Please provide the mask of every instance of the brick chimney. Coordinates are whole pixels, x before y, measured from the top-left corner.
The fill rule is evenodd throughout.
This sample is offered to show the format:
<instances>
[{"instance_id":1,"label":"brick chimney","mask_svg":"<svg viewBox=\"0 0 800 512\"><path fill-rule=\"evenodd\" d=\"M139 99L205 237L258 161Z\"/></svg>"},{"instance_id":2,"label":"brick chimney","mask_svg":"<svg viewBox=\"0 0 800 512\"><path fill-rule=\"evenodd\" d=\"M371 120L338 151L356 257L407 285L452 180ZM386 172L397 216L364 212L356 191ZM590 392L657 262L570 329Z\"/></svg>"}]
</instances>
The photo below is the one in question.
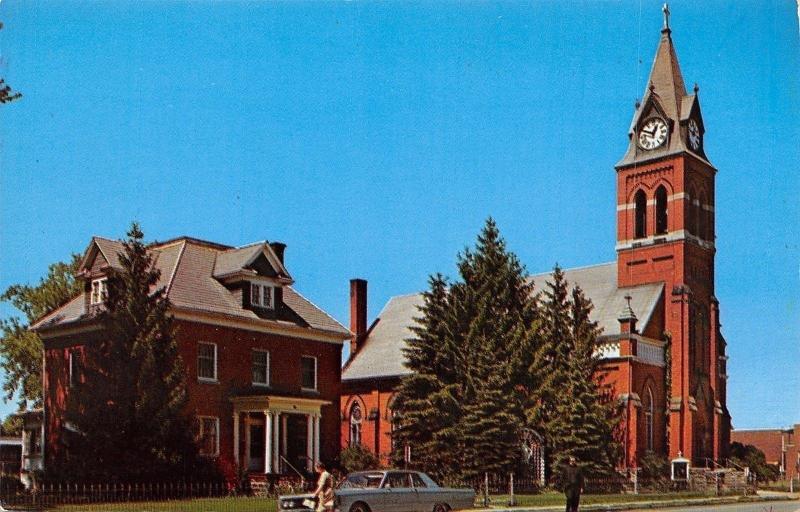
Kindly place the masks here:
<instances>
[{"instance_id":1,"label":"brick chimney","mask_svg":"<svg viewBox=\"0 0 800 512\"><path fill-rule=\"evenodd\" d=\"M282 265L284 262L284 257L286 246L286 244L277 241L275 242L270 242L269 244L271 248L278 258Z\"/></svg>"},{"instance_id":2,"label":"brick chimney","mask_svg":"<svg viewBox=\"0 0 800 512\"><path fill-rule=\"evenodd\" d=\"M364 340L367 330L367 281L362 279L350 279L350 330L353 334L350 349L351 356L357 352Z\"/></svg>"}]
</instances>

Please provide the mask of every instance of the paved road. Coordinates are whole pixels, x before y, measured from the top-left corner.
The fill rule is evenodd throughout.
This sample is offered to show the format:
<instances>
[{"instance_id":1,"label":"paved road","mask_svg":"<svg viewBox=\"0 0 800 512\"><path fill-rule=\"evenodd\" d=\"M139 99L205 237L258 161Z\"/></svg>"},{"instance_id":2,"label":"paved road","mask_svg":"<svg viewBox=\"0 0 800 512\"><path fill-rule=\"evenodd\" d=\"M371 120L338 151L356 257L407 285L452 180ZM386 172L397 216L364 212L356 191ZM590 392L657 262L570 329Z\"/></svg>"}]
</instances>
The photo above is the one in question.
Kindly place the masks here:
<instances>
[{"instance_id":1,"label":"paved road","mask_svg":"<svg viewBox=\"0 0 800 512\"><path fill-rule=\"evenodd\" d=\"M688 507L682 507L659 509L665 512L694 512L703 511L726 512L800 512L800 501L793 501L750 503L732 504L711 506L707 505ZM653 510L646 511L645 509L634 509L634 510L644 512L653 512Z\"/></svg>"}]
</instances>

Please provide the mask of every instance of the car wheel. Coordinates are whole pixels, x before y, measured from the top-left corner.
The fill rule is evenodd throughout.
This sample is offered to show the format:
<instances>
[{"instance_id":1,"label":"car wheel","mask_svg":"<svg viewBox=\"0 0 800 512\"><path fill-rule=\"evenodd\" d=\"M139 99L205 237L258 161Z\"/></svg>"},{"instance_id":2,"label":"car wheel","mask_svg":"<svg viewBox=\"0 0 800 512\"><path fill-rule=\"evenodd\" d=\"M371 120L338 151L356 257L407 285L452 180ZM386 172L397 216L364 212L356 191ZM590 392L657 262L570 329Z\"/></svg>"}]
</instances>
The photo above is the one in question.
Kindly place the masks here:
<instances>
[{"instance_id":1,"label":"car wheel","mask_svg":"<svg viewBox=\"0 0 800 512\"><path fill-rule=\"evenodd\" d=\"M350 509L350 512L370 512L369 508L366 504L361 502L356 502L358 503L353 504Z\"/></svg>"},{"instance_id":2,"label":"car wheel","mask_svg":"<svg viewBox=\"0 0 800 512\"><path fill-rule=\"evenodd\" d=\"M447 512L450 510L448 505L444 504L435 504L433 508L433 512Z\"/></svg>"}]
</instances>

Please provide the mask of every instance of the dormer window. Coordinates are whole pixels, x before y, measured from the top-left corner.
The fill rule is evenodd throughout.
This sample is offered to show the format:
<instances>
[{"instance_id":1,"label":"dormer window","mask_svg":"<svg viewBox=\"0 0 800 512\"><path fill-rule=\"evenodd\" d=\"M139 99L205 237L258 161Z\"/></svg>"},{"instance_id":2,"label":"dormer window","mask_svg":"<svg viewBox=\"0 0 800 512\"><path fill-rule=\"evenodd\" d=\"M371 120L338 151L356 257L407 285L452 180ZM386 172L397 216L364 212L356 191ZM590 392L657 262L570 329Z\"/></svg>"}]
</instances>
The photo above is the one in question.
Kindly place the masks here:
<instances>
[{"instance_id":1,"label":"dormer window","mask_svg":"<svg viewBox=\"0 0 800 512\"><path fill-rule=\"evenodd\" d=\"M251 283L251 305L270 309L274 309L274 286L257 283Z\"/></svg>"},{"instance_id":2,"label":"dormer window","mask_svg":"<svg viewBox=\"0 0 800 512\"><path fill-rule=\"evenodd\" d=\"M107 296L107 278L100 278L98 279L94 279L91 284L91 288L90 303L94 305L95 304L102 304L106 300Z\"/></svg>"}]
</instances>

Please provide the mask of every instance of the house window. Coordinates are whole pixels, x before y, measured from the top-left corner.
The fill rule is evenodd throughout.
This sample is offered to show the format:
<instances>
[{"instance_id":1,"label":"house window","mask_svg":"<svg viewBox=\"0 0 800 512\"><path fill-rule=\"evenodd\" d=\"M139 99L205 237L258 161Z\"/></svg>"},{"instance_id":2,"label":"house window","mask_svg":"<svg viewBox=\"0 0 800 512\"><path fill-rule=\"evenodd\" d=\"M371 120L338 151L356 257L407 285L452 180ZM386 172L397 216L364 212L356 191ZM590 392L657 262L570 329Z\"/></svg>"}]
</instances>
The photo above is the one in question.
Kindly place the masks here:
<instances>
[{"instance_id":1,"label":"house window","mask_svg":"<svg viewBox=\"0 0 800 512\"><path fill-rule=\"evenodd\" d=\"M197 432L196 439L200 454L204 456L210 456L214 457L219 455L219 419L216 417L201 417L197 417L196 432Z\"/></svg>"},{"instance_id":2,"label":"house window","mask_svg":"<svg viewBox=\"0 0 800 512\"><path fill-rule=\"evenodd\" d=\"M644 191L640 190L635 194L634 202L635 204L635 238L639 239L647 237L647 230L646 226L647 222L647 200Z\"/></svg>"},{"instance_id":3,"label":"house window","mask_svg":"<svg viewBox=\"0 0 800 512\"><path fill-rule=\"evenodd\" d=\"M213 343L199 342L198 345L198 377L200 380L215 381L217 380L217 345Z\"/></svg>"},{"instance_id":4,"label":"house window","mask_svg":"<svg viewBox=\"0 0 800 512\"><path fill-rule=\"evenodd\" d=\"M80 376L80 353L78 349L71 349L68 353L68 381L69 387L74 387L78 384Z\"/></svg>"},{"instance_id":5,"label":"house window","mask_svg":"<svg viewBox=\"0 0 800 512\"><path fill-rule=\"evenodd\" d=\"M265 308L274 309L274 288L273 286L256 283L251 283L251 305Z\"/></svg>"},{"instance_id":6,"label":"house window","mask_svg":"<svg viewBox=\"0 0 800 512\"><path fill-rule=\"evenodd\" d=\"M106 300L107 296L107 278L102 278L98 279L94 279L91 284L91 291L90 304L101 304Z\"/></svg>"},{"instance_id":7,"label":"house window","mask_svg":"<svg viewBox=\"0 0 800 512\"><path fill-rule=\"evenodd\" d=\"M655 194L656 208L656 234L665 234L668 230L668 198L666 188L662 185L657 189Z\"/></svg>"},{"instance_id":8,"label":"house window","mask_svg":"<svg viewBox=\"0 0 800 512\"><path fill-rule=\"evenodd\" d=\"M39 455L41 452L41 438L40 433L38 428L34 428L32 429L26 430L27 436L27 451L26 455Z\"/></svg>"},{"instance_id":9,"label":"house window","mask_svg":"<svg viewBox=\"0 0 800 512\"><path fill-rule=\"evenodd\" d=\"M269 352L264 350L253 350L252 355L252 384L256 385L269 386Z\"/></svg>"},{"instance_id":10,"label":"house window","mask_svg":"<svg viewBox=\"0 0 800 512\"><path fill-rule=\"evenodd\" d=\"M354 447L360 445L361 441L362 413L361 408L358 402L355 402L352 406L350 412L350 431L349 446Z\"/></svg>"},{"instance_id":11,"label":"house window","mask_svg":"<svg viewBox=\"0 0 800 512\"><path fill-rule=\"evenodd\" d=\"M308 356L302 356L301 361L301 388L308 390L317 390L317 361L316 357Z\"/></svg>"}]
</instances>

